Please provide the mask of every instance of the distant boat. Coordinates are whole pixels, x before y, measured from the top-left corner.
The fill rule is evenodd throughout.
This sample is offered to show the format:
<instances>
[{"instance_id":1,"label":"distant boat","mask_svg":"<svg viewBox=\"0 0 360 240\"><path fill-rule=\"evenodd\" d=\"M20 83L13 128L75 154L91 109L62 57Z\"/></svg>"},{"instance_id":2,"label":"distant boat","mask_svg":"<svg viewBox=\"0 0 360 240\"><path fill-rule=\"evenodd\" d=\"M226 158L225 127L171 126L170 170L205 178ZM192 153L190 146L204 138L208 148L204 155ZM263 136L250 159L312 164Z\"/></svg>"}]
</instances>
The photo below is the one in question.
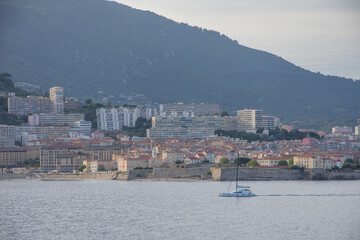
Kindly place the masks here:
<instances>
[{"instance_id":1,"label":"distant boat","mask_svg":"<svg viewBox=\"0 0 360 240\"><path fill-rule=\"evenodd\" d=\"M234 191L227 193L221 193L220 192L219 197L252 197L256 196L255 194L251 192L250 187L251 186L238 186L238 176L239 160L239 156L238 154L237 163L236 180L236 188Z\"/></svg>"}]
</instances>

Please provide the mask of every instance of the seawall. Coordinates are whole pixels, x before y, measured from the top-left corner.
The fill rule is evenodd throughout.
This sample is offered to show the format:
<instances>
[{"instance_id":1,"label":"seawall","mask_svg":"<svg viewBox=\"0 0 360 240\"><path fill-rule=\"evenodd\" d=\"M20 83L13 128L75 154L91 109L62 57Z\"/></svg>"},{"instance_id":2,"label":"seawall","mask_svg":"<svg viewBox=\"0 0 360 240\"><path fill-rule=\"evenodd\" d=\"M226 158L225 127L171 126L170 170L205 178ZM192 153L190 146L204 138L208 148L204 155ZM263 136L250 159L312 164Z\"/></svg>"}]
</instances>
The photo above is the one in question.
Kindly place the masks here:
<instances>
[{"instance_id":1,"label":"seawall","mask_svg":"<svg viewBox=\"0 0 360 240\"><path fill-rule=\"evenodd\" d=\"M96 173L76 174L36 174L36 178L38 179L49 180L112 180L115 176L116 178L116 172L109 172L107 173Z\"/></svg>"},{"instance_id":2,"label":"seawall","mask_svg":"<svg viewBox=\"0 0 360 240\"><path fill-rule=\"evenodd\" d=\"M162 168L146 169L132 170L128 172L119 172L116 179L121 180L155 180L178 179L207 179L208 174L210 171L210 167L195 167L191 168Z\"/></svg>"},{"instance_id":3,"label":"seawall","mask_svg":"<svg viewBox=\"0 0 360 240\"><path fill-rule=\"evenodd\" d=\"M29 174L25 174L23 173L21 174L0 174L0 180L4 180L17 179L27 179L25 178L30 177L33 175Z\"/></svg>"},{"instance_id":4,"label":"seawall","mask_svg":"<svg viewBox=\"0 0 360 240\"><path fill-rule=\"evenodd\" d=\"M263 181L272 180L300 180L304 179L303 173L298 170L279 168L239 168L239 172L238 177L239 180L259 180ZM236 168L221 168L211 167L212 176L213 180L222 181L232 181L236 180Z\"/></svg>"}]
</instances>

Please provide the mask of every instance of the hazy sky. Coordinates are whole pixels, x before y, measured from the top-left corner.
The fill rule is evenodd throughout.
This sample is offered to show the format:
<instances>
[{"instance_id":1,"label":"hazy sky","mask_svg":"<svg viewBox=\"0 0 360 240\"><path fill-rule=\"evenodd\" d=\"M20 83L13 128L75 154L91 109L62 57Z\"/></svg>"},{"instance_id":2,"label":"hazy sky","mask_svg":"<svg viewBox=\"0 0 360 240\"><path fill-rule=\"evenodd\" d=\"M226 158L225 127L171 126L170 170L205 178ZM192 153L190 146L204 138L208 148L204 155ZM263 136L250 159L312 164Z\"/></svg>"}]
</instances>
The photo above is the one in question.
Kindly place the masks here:
<instances>
[{"instance_id":1,"label":"hazy sky","mask_svg":"<svg viewBox=\"0 0 360 240\"><path fill-rule=\"evenodd\" d=\"M282 57L291 62L307 69L325 74L342 76L351 78L360 79L360 0L235 0L116 0L116 1L138 9L149 10L178 22L184 22L188 24L218 31L236 40L242 45L269 52Z\"/></svg>"}]
</instances>

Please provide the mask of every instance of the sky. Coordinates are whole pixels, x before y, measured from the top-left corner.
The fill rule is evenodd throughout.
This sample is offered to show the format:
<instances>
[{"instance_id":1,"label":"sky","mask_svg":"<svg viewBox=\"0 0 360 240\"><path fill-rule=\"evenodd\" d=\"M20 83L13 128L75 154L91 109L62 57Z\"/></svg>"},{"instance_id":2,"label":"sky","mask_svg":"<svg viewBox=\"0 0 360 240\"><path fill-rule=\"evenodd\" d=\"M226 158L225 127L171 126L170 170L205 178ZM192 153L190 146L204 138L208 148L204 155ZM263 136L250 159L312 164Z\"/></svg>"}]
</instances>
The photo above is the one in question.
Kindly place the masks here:
<instances>
[{"instance_id":1,"label":"sky","mask_svg":"<svg viewBox=\"0 0 360 240\"><path fill-rule=\"evenodd\" d=\"M148 10L178 22L183 22L193 26L197 26L222 33L248 47L266 51L281 57L297 65L314 72L320 72L326 75L333 75L356 79L360 79L360 0L236 0L114 0L137 9Z\"/></svg>"}]
</instances>

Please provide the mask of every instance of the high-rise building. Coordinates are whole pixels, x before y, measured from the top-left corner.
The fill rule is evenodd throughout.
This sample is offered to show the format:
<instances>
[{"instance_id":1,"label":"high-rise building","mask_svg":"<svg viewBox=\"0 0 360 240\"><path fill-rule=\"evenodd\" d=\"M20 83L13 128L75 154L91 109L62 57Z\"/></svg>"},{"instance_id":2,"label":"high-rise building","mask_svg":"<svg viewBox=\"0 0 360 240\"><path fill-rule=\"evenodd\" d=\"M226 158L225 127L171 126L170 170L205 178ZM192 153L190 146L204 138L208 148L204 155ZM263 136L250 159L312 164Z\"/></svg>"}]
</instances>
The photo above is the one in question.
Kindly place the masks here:
<instances>
[{"instance_id":1,"label":"high-rise building","mask_svg":"<svg viewBox=\"0 0 360 240\"><path fill-rule=\"evenodd\" d=\"M279 118L274 117L276 116L263 115L262 118L262 127L265 129L276 129L274 128L279 127L280 123L280 122Z\"/></svg>"},{"instance_id":2,"label":"high-rise building","mask_svg":"<svg viewBox=\"0 0 360 240\"><path fill-rule=\"evenodd\" d=\"M116 108L100 108L96 110L97 118L97 128L100 130L121 130L124 126L129 127L135 127L136 120L140 117L147 118L145 119L150 119L152 116L157 115L157 111L155 108L137 107L134 108L130 107L120 107Z\"/></svg>"},{"instance_id":3,"label":"high-rise building","mask_svg":"<svg viewBox=\"0 0 360 240\"><path fill-rule=\"evenodd\" d=\"M52 101L52 105L53 109L52 109L54 113L63 113L64 111L64 88L60 87L54 87L50 88L50 100Z\"/></svg>"},{"instance_id":4,"label":"high-rise building","mask_svg":"<svg viewBox=\"0 0 360 240\"><path fill-rule=\"evenodd\" d=\"M263 126L262 123L263 116L262 111L263 110L251 109L244 109L242 110L238 110L237 113L237 117L239 120L239 125L241 126L242 130L255 130Z\"/></svg>"},{"instance_id":5,"label":"high-rise building","mask_svg":"<svg viewBox=\"0 0 360 240\"><path fill-rule=\"evenodd\" d=\"M29 96L26 98L17 97L16 98L15 93L9 93L8 96L8 111L10 114L21 115L26 115L36 113L50 113L52 110L52 104L50 100L51 99L41 97Z\"/></svg>"}]
</instances>

